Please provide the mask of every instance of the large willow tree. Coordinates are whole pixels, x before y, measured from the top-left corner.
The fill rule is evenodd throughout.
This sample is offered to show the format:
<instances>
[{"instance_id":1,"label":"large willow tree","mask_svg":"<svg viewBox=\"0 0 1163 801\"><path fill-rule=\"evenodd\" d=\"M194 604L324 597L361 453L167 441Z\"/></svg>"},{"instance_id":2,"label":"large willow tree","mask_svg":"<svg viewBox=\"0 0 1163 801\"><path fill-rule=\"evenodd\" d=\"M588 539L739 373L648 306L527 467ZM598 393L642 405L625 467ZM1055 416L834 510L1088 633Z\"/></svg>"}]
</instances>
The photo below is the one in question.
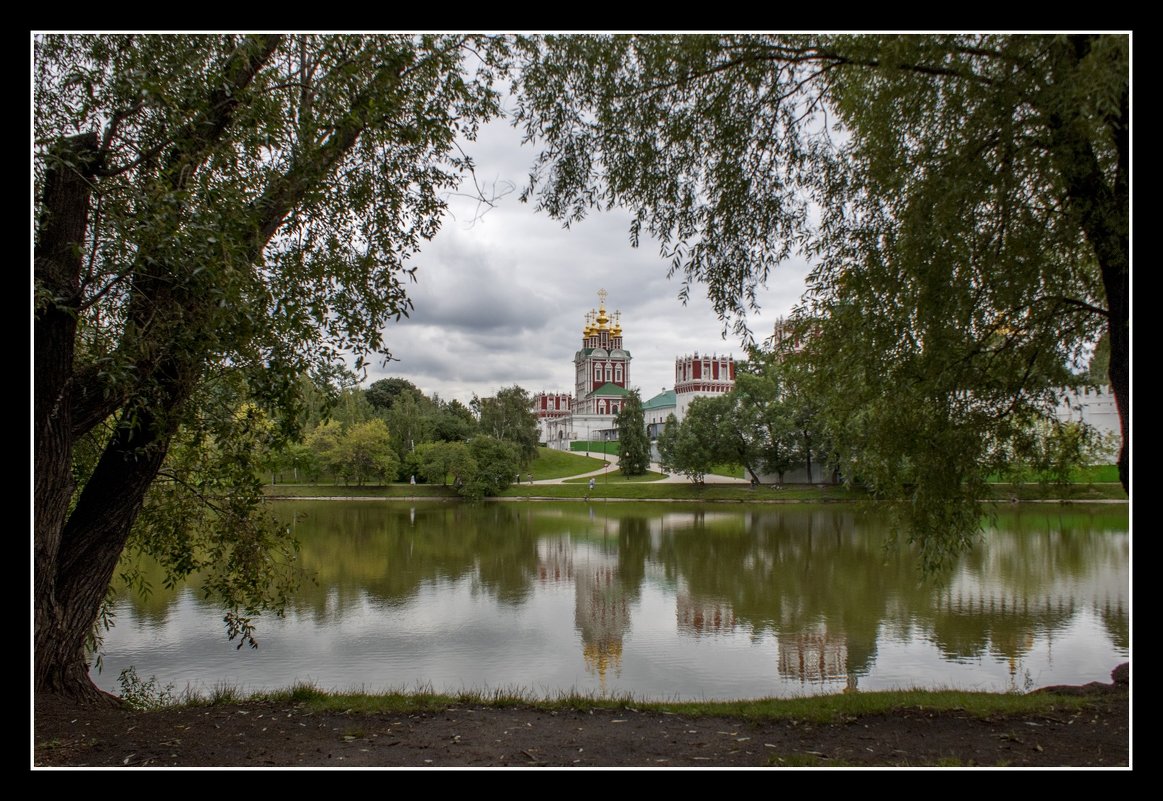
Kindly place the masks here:
<instances>
[{"instance_id":1,"label":"large willow tree","mask_svg":"<svg viewBox=\"0 0 1163 801\"><path fill-rule=\"evenodd\" d=\"M499 54L498 42L462 36L52 36L37 36L34 47L35 187L34 597L36 689L97 698L87 674L86 644L119 558L131 537L166 560L176 574L205 569L227 605L232 633L247 635L247 614L277 600L277 534L254 518L254 472L245 435L292 401L296 375L353 353L362 356L384 350L383 327L410 309L405 290L412 255L440 224L444 193L468 166L454 142L498 111L490 65Z\"/></svg>"},{"instance_id":2,"label":"large willow tree","mask_svg":"<svg viewBox=\"0 0 1163 801\"><path fill-rule=\"evenodd\" d=\"M632 240L645 230L657 239L685 287L702 282L720 314L739 320L774 267L797 254L814 265L800 315L815 399L848 474L888 494L909 496L908 523L932 562L959 551L976 529L985 477L1020 447L1034 421L1046 418L1068 373L1105 331L1110 337L1110 379L1122 421L1120 476L1129 489L1129 36L1073 35L761 36L757 35L567 36L528 41L520 88L520 121L541 152L525 195L565 221L616 205L633 213Z\"/></svg>"}]
</instances>

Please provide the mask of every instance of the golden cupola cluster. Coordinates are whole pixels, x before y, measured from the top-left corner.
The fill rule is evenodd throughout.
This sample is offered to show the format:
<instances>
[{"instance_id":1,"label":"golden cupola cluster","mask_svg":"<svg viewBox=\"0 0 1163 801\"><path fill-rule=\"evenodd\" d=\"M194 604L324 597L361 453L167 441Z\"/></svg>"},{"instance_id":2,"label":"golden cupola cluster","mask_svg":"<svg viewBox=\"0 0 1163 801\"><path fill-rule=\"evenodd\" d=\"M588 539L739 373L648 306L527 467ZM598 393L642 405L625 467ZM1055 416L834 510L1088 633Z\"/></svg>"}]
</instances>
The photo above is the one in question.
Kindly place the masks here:
<instances>
[{"instance_id":1,"label":"golden cupola cluster","mask_svg":"<svg viewBox=\"0 0 1163 801\"><path fill-rule=\"evenodd\" d=\"M602 332L608 332L608 336L621 337L622 333L620 322L621 312L615 309L612 316L608 313L605 304L608 292L601 288L598 292L599 304L597 309L591 309L585 316L585 324L583 328L583 339L588 339L599 336Z\"/></svg>"}]
</instances>

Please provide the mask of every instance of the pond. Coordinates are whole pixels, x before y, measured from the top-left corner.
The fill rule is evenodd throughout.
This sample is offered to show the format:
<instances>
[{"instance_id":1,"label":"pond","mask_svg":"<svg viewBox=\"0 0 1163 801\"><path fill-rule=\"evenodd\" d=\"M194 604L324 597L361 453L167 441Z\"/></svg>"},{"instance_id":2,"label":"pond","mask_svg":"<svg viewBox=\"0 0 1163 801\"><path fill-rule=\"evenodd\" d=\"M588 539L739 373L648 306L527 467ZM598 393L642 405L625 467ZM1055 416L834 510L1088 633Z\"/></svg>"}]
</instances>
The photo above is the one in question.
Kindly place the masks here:
<instances>
[{"instance_id":1,"label":"pond","mask_svg":"<svg viewBox=\"0 0 1163 801\"><path fill-rule=\"evenodd\" d=\"M309 682L328 690L520 691L547 697L569 692L653 699L740 699L911 687L1011 691L1056 684L1108 681L1111 668L1129 657L1129 536L1127 506L1016 505L999 512L979 546L943 575L923 577L907 544L892 544L887 514L870 506L766 506L621 503L405 503L380 501L299 501L274 504L302 543L301 562L312 574L283 616L259 619L259 649L238 649L224 637L221 609L202 600L197 579L167 592L157 571L149 598L121 593L115 606L116 626L106 634L98 686L116 692L123 667L166 684L205 690L221 685L252 691Z\"/></svg>"}]
</instances>

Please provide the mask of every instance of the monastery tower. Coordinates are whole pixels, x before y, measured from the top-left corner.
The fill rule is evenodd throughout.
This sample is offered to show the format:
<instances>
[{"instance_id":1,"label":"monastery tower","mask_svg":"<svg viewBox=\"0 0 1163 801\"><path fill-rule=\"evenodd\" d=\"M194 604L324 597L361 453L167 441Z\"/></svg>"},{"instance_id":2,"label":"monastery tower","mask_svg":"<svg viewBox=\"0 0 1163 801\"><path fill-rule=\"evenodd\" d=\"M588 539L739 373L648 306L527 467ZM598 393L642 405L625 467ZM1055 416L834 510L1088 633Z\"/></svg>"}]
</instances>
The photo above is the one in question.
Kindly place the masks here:
<instances>
[{"instance_id":1,"label":"monastery tower","mask_svg":"<svg viewBox=\"0 0 1163 801\"><path fill-rule=\"evenodd\" d=\"M628 393L630 353L623 348L622 331L620 324L620 312L615 311L613 321L608 315L605 307L606 291L602 288L598 293L600 307L587 313L582 334L582 348L575 353L575 414L604 416L617 414Z\"/></svg>"},{"instance_id":2,"label":"monastery tower","mask_svg":"<svg viewBox=\"0 0 1163 801\"><path fill-rule=\"evenodd\" d=\"M617 439L616 418L630 394L630 353L624 346L620 311L608 312L606 305L608 293L602 288L598 293L599 307L586 312L580 347L574 354L574 394L542 392L533 397L532 411L537 415L541 430L541 440L552 447L567 449L572 440L608 441ZM734 386L735 363L731 355L700 355L696 353L676 359L675 388L643 402L644 417L651 437L655 438L672 412L681 422L693 398L727 393Z\"/></svg>"}]
</instances>

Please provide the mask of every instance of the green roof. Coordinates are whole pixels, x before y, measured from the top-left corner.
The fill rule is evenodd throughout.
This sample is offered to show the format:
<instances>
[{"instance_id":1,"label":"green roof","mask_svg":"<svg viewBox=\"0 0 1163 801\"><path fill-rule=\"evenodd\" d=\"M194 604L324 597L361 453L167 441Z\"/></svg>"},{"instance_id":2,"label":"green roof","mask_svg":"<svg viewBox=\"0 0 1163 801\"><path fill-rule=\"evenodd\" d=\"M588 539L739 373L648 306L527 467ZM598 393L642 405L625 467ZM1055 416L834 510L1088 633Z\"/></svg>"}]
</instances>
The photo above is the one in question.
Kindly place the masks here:
<instances>
[{"instance_id":1,"label":"green roof","mask_svg":"<svg viewBox=\"0 0 1163 801\"><path fill-rule=\"evenodd\" d=\"M588 356L594 352L595 348L583 348L575 355ZM625 354L628 359L632 358L630 353L631 352L624 348L613 348L607 350L607 353L617 350L621 350Z\"/></svg>"},{"instance_id":2,"label":"green roof","mask_svg":"<svg viewBox=\"0 0 1163 801\"><path fill-rule=\"evenodd\" d=\"M667 390L643 403L643 410L648 411L657 408L676 407L676 394L674 390Z\"/></svg>"},{"instance_id":3,"label":"green roof","mask_svg":"<svg viewBox=\"0 0 1163 801\"><path fill-rule=\"evenodd\" d=\"M630 395L630 391L611 382L606 382L591 393L591 397L605 397L626 396Z\"/></svg>"}]
</instances>

